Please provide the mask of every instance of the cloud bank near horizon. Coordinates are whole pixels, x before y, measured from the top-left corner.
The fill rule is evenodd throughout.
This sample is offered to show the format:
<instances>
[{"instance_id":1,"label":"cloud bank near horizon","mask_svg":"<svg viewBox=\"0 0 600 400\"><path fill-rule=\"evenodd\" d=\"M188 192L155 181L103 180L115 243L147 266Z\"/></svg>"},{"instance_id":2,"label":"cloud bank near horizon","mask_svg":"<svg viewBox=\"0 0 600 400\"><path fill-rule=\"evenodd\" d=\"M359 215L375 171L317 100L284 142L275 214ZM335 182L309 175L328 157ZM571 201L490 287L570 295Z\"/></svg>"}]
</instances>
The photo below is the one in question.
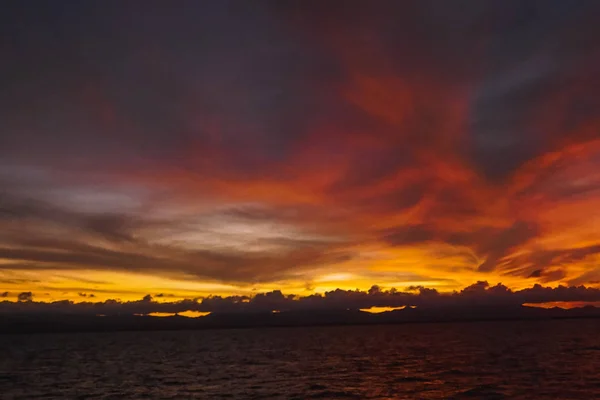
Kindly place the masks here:
<instances>
[{"instance_id":1,"label":"cloud bank near horizon","mask_svg":"<svg viewBox=\"0 0 600 400\"><path fill-rule=\"evenodd\" d=\"M514 291L501 284L490 286L486 281L480 281L461 290L450 293L440 293L435 289L418 286L404 292L393 289L383 290L374 285L367 291L339 289L322 294L315 294L306 296L286 295L279 290L247 296L214 296L176 301L159 301L162 295L146 295L142 300L128 301L109 300L102 302L87 301L76 303L67 300L48 303L35 301L31 292L20 293L18 302L0 301L0 314L58 313L63 314L92 315L147 315L153 313L179 313L190 311L209 313L241 313L330 310L357 310L375 307L394 307L413 306L429 309L449 308L467 310L482 307L514 307L526 304L563 303L585 303L600 302L600 289L581 286L575 287L559 286L555 288L546 287L536 284L530 288Z\"/></svg>"}]
</instances>

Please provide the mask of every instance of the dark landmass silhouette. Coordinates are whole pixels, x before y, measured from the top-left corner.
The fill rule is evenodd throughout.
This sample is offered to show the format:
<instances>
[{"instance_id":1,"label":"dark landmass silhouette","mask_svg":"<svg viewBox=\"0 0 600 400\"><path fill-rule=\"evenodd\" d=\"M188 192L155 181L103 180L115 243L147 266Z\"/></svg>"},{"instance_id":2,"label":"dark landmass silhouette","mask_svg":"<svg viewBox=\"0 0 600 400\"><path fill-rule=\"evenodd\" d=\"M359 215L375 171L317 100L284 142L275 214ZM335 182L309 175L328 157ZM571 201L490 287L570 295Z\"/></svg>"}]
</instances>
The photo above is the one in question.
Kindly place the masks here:
<instances>
[{"instance_id":1,"label":"dark landmass silhouette","mask_svg":"<svg viewBox=\"0 0 600 400\"><path fill-rule=\"evenodd\" d=\"M282 312L224 313L213 313L204 317L192 318L180 316L162 317L135 315L114 315L104 316L57 314L8 314L0 315L0 333L9 334L63 332L102 332L127 331L217 329L234 328L288 327L340 325L394 324L411 323L530 320L593 318L600 318L600 308L589 306L571 309L530 307L526 306L506 307L475 306L467 309L461 308L444 307L429 309L407 308L379 313L373 313L357 310L311 310Z\"/></svg>"}]
</instances>

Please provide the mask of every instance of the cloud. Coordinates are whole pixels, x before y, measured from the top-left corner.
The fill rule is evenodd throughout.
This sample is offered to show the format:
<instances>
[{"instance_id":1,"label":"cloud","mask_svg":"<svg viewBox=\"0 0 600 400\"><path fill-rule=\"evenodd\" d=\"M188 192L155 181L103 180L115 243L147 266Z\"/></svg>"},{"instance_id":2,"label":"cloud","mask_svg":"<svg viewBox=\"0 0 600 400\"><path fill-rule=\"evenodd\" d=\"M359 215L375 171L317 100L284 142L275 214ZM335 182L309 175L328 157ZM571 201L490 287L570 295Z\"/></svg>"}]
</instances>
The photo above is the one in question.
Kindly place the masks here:
<instances>
[{"instance_id":1,"label":"cloud","mask_svg":"<svg viewBox=\"0 0 600 400\"><path fill-rule=\"evenodd\" d=\"M497 267L502 258L518 247L525 244L528 240L538 236L539 232L535 225L521 221L518 221L508 228L492 237L490 243L483 243L481 252L487 256L486 261L478 267L480 271L490 271Z\"/></svg>"},{"instance_id":2,"label":"cloud","mask_svg":"<svg viewBox=\"0 0 600 400\"><path fill-rule=\"evenodd\" d=\"M19 302L28 302L32 301L33 297L33 293L31 292L21 292L23 293L19 293L17 297Z\"/></svg>"},{"instance_id":3,"label":"cloud","mask_svg":"<svg viewBox=\"0 0 600 400\"><path fill-rule=\"evenodd\" d=\"M598 281L597 205L600 200L600 143L597 138L600 51L589 38L600 34L594 17L600 10L595 2L551 2L462 2L460 7L439 2L349 1L342 7L314 2L292 6L267 1L258 5L209 3L191 4L166 12L151 4L126 22L114 19L114 10L83 6L76 9L77 24L55 10L44 10L52 17L40 21L33 11L17 4L2 17L20 24L4 23L14 45L5 51L11 72L2 78L0 148L0 270L14 274L0 282L15 293L32 286L22 277L35 270L43 281L54 276L53 271L116 271L164 277L182 276L200 282L223 282L241 287L284 282L313 288L321 275L360 270L362 289L379 280L382 269L390 276L422 276L440 282L509 279L511 288L531 283L580 285ZM95 283L82 283L77 291L91 292ZM44 34L58 29L66 33L59 38ZM109 26L113 39L100 40Z\"/></svg>"},{"instance_id":4,"label":"cloud","mask_svg":"<svg viewBox=\"0 0 600 400\"><path fill-rule=\"evenodd\" d=\"M11 247L0 247L0 257L11 261L21 269L49 269L59 265L64 269L122 270L155 273L188 273L205 279L244 282L277 280L299 268L342 262L355 256L346 248L345 239L321 235L299 234L282 232L284 225L278 230L279 210L270 214L268 208L260 214L249 214L255 211L239 208L225 209L222 213L188 217L184 215L168 219L149 219L133 214L99 214L91 212L74 211L42 201L29 201L15 197L8 201L6 195L1 209L9 223L16 222L10 234L3 238ZM70 234L58 236L35 230L36 226L49 224ZM181 244L196 238L200 241L195 249ZM182 240L177 243L164 242L165 238L182 236ZM251 251L252 245L265 251Z\"/></svg>"},{"instance_id":5,"label":"cloud","mask_svg":"<svg viewBox=\"0 0 600 400\"><path fill-rule=\"evenodd\" d=\"M5 292L0 293L0 297L5 298L9 296L9 292L5 291Z\"/></svg>"},{"instance_id":6,"label":"cloud","mask_svg":"<svg viewBox=\"0 0 600 400\"><path fill-rule=\"evenodd\" d=\"M543 270L539 269L538 269L534 271L527 277L532 278L540 278L542 276Z\"/></svg>"},{"instance_id":7,"label":"cloud","mask_svg":"<svg viewBox=\"0 0 600 400\"><path fill-rule=\"evenodd\" d=\"M218 313L236 313L313 310L355 310L373 307L390 307L413 306L429 309L450 307L467 311L475 307L515 307L527 303L574 302L600 302L600 289L580 286L550 288L537 284L530 288L514 291L501 284L491 286L487 281L480 281L457 292L441 293L434 289L422 287L413 287L405 292L394 289L384 290L375 285L366 291L338 289L321 294L315 294L306 296L286 295L279 290L247 296L211 296L200 299L188 299L171 302L156 302L151 295L144 296L141 300L124 302L113 300L95 303L91 302L74 303L69 301L60 301L49 303L31 301L32 293L21 293L19 303L5 301L0 304L0 312L5 313L45 312L50 313L97 314L109 315L116 314L148 314L154 312L176 313L186 311L196 311Z\"/></svg>"}]
</instances>

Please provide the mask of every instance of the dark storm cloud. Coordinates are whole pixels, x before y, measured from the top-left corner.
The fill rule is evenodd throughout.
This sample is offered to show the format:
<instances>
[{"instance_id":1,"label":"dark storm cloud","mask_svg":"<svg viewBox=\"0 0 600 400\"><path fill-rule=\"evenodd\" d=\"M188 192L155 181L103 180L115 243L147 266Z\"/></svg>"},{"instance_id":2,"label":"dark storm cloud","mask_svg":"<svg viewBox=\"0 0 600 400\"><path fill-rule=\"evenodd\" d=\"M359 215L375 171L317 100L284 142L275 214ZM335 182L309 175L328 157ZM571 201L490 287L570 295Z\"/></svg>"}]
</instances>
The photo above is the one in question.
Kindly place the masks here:
<instances>
[{"instance_id":1,"label":"dark storm cloud","mask_svg":"<svg viewBox=\"0 0 600 400\"><path fill-rule=\"evenodd\" d=\"M61 155L69 156L66 161L75 162L72 154L83 154L91 164L114 162L120 165L143 162L145 158L169 160L193 145L225 148L237 154L226 167L242 172L250 168L262 168L257 158L278 159L284 155L289 142L303 130L307 114L315 114L322 106L304 82L308 80L325 82L335 76L329 61L321 56L318 48L307 46L295 38L267 7L268 3L249 4L234 1L203 3L185 2L177 6L166 6L158 2L146 2L142 8L129 4L98 6L80 4L64 9L46 5L31 7L12 5L3 27L11 43L4 48L8 63L4 63L5 90L2 95L4 132L20 131L20 135L2 135L2 156L58 163Z\"/></svg>"},{"instance_id":2,"label":"dark storm cloud","mask_svg":"<svg viewBox=\"0 0 600 400\"><path fill-rule=\"evenodd\" d=\"M555 149L567 141L578 140L577 129L580 123L589 119L590 115L585 115L585 110L591 102L598 106L597 96L593 95L598 89L592 82L599 62L600 48L589 42L588 38L599 33L596 25L589 22L600 10L599 3L592 1L564 2L560 1L535 1L494 3L506 12L496 15L494 27L488 39L485 56L489 62L488 73L477 93L472 112L472 157L481 165L483 172L493 179L504 178L527 161L546 151ZM568 100L564 94L578 87L577 94ZM554 123L542 125L538 124L546 117Z\"/></svg>"},{"instance_id":3,"label":"dark storm cloud","mask_svg":"<svg viewBox=\"0 0 600 400\"><path fill-rule=\"evenodd\" d=\"M50 303L32 302L24 303L0 302L0 313L52 312L82 314L148 314L154 312L174 313L188 311L194 311L218 313L245 312L257 312L313 310L355 310L373 307L389 307L416 306L420 308L432 309L449 307L467 311L475 306L479 307L492 306L519 306L526 303L573 302L600 302L600 289L588 288L581 286L551 288L537 285L527 289L513 291L502 285L490 286L486 281L480 281L458 292L441 294L435 290L422 287L412 287L410 291L402 292L395 290L381 290L377 285L366 291L353 291L337 289L323 294L306 296L284 295L280 290L248 296L231 296L227 297L215 296L199 299L189 299L173 302L156 302L151 295L146 295L142 300L125 302L111 300L95 303L88 302L76 303L61 301Z\"/></svg>"},{"instance_id":4,"label":"dark storm cloud","mask_svg":"<svg viewBox=\"0 0 600 400\"><path fill-rule=\"evenodd\" d=\"M40 4L37 8L14 4L8 8L3 26L8 64L4 62L3 121L3 156L38 161L68 155L67 161L75 162L74 154L84 154L86 159L99 162L138 163L147 157L170 161L191 145L224 149L234 154L219 170L234 169L238 174L271 173L270 163L286 158L315 119L329 118L342 125L352 116L327 94L347 77L346 66L340 65L334 46L345 40L356 44L349 50L365 60L356 66L369 72L373 64L385 64L399 76L418 82L433 79L442 87L461 86L476 77L483 80L473 107L472 145L474 158L490 176L504 175L539 152L544 142L525 121L532 108L560 89L547 84L566 73L571 59L579 61L588 53L582 38L590 35L589 29L573 34L599 6L594 2L528 1L463 1L451 4L442 1L384 2L345 2L344 6L311 2L261 2L251 5L241 1L184 2L176 7L146 1L143 8L128 4L97 6L89 4L73 5L67 9ZM425 95L414 108L416 120L404 127L403 141L391 146L389 152L411 155L411 147L429 144L435 136L435 96ZM397 167L392 163L405 157L391 157L391 165L376 154L372 161L345 176L349 185L385 175ZM385 63L377 57L362 57L372 51L371 55L385 55ZM547 70L553 62L559 71Z\"/></svg>"},{"instance_id":5,"label":"dark storm cloud","mask_svg":"<svg viewBox=\"0 0 600 400\"><path fill-rule=\"evenodd\" d=\"M220 169L233 168L239 173L269 173L268 160L279 160L291 151L291 146L308 131L307 123L315 118L349 118L321 88L334 87L345 73L330 48L311 41L310 32L297 33L298 15L307 15L326 31L336 28L340 36L359 39L360 48L379 43L397 73L417 79L438 77L441 63L453 81L443 80L441 85L455 85L473 76L479 44L469 37L491 37L492 46L484 53L510 65L518 55L506 51L507 47L525 54L558 23L562 27L584 12L585 6L569 7L559 4L466 2L451 6L440 2L379 2L365 6L364 2L350 2L343 7L315 4L278 5L272 2L260 2L251 7L243 2L228 1L213 3L185 3L180 8L149 2L141 9L128 5L117 7L74 6L67 11L44 5L34 9L12 5L14 17L3 26L13 43L7 49L11 63L4 67L10 72L3 98L9 131L28 132L6 138L4 149L25 158L24 149L39 160L49 155L83 153L91 159L98 156L123 163L128 154L169 160L191 144L223 148L236 154ZM436 114L428 97L416 111L422 114L410 128L410 141L429 142L434 132L427 128ZM347 179L360 181L360 175L377 176L390 172L378 163L348 174ZM488 127L475 128L475 137L490 135ZM482 163L493 158L482 149ZM405 136L402 148L410 155ZM491 136L506 137L504 131ZM76 72L63 65L77 66ZM47 66L42 70L33 68L37 65ZM560 42L559 32L552 37Z\"/></svg>"}]
</instances>

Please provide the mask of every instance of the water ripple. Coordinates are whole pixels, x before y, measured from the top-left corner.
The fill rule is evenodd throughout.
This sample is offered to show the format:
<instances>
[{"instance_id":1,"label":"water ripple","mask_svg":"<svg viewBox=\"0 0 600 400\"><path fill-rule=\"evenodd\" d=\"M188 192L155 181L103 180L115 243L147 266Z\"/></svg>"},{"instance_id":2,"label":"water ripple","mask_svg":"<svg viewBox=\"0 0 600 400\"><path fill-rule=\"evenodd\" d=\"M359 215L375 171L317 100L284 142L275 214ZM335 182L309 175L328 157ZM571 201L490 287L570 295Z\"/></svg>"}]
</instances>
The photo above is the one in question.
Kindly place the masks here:
<instances>
[{"instance_id":1,"label":"water ripple","mask_svg":"<svg viewBox=\"0 0 600 400\"><path fill-rule=\"evenodd\" d=\"M600 398L600 320L573 321L407 325L385 326L261 329L243 330L35 335L0 335L0 398L5 399L121 399L125 398L140 399L353 399L551 399Z\"/></svg>"}]
</instances>

